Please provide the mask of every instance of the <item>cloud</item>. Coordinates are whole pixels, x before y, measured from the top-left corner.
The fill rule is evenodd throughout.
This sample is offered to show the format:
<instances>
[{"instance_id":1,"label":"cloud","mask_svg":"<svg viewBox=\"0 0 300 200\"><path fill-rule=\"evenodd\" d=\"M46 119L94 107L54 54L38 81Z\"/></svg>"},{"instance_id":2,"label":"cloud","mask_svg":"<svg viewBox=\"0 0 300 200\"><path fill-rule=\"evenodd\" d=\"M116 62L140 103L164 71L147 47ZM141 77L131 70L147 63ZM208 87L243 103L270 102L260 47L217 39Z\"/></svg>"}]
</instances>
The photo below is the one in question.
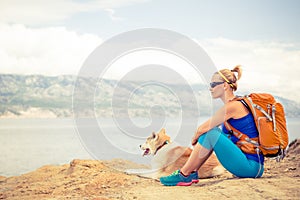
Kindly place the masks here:
<instances>
[{"instance_id":1,"label":"cloud","mask_svg":"<svg viewBox=\"0 0 300 200\"><path fill-rule=\"evenodd\" d=\"M300 61L300 52L299 47L297 44L274 41L248 41L232 40L224 38L213 38L215 39L198 40L199 44L203 46L216 65L218 69L227 68L232 69L235 65L242 64L244 73L240 81L239 80L240 89L255 92L257 91L262 92L273 92L274 94L293 99L299 102L300 96L299 92L300 90L300 78L299 80L300 69L299 65Z\"/></svg>"},{"instance_id":2,"label":"cloud","mask_svg":"<svg viewBox=\"0 0 300 200\"><path fill-rule=\"evenodd\" d=\"M79 34L73 31L69 31L63 27L41 28L37 29L28 28L23 25L10 25L0 24L0 31L1 35L0 40L0 59L1 73L35 74L59 75L60 74L77 74L77 73L86 57L103 41L98 37L91 34Z\"/></svg>"},{"instance_id":3,"label":"cloud","mask_svg":"<svg viewBox=\"0 0 300 200\"><path fill-rule=\"evenodd\" d=\"M69 18L78 13L86 12L90 12L105 11L105 9L111 9L130 5L136 3L142 3L148 0L111 0L107 1L101 0L80 1L68 0L29 0L25 1L19 0L11 0L9 1L0 1L0 22L5 23L12 23L30 25L39 25L47 23L56 23ZM114 19L119 19L117 18L111 18Z\"/></svg>"},{"instance_id":4,"label":"cloud","mask_svg":"<svg viewBox=\"0 0 300 200\"><path fill-rule=\"evenodd\" d=\"M77 74L84 61L95 48L102 43L102 39L95 35L91 34L80 34L62 27L36 28L32 28L21 25L14 24L10 25L6 24L0 24L0 73L35 74L55 75L66 74ZM212 39L197 40L199 44L203 47L219 69L224 68L232 68L238 64L242 64L244 71L243 75L239 83L239 91L264 92L270 92L276 95L299 101L300 97L300 81L299 77L300 71L300 53L299 46L291 43L258 41L248 41L232 40L224 38L216 38ZM160 64L170 66L174 66L180 62L169 56L163 61L163 56L152 53L143 58L140 53L138 58L131 59L132 65L139 65L138 60L145 62L149 56L154 56L149 60L156 61ZM120 60L121 63L127 60ZM189 76L187 72L184 76Z\"/></svg>"},{"instance_id":5,"label":"cloud","mask_svg":"<svg viewBox=\"0 0 300 200\"><path fill-rule=\"evenodd\" d=\"M112 21L120 21L124 20L124 18L118 17L115 15L115 10L111 9L105 9L106 12L108 12L109 16L110 17Z\"/></svg>"}]
</instances>

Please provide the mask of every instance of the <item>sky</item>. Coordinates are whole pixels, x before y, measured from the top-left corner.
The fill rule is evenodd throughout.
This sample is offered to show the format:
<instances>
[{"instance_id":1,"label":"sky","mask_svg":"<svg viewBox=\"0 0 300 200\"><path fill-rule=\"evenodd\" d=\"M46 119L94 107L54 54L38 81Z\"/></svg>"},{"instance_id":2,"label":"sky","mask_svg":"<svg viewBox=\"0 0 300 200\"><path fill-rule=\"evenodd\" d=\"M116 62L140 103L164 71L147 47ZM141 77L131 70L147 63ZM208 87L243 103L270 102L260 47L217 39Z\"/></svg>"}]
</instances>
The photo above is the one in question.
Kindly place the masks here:
<instances>
[{"instance_id":1,"label":"sky","mask_svg":"<svg viewBox=\"0 0 300 200\"><path fill-rule=\"evenodd\" d=\"M52 76L64 74L78 74L83 63L95 48L111 38L128 31L144 28L154 28L171 30L187 36L198 43L207 53L218 69L231 68L239 64L243 66L244 72L239 84L241 90L249 90L255 92L267 92L300 102L300 65L300 1L296 0L218 0L189 0L185 1L167 0L51 0L0 0L0 73L11 74L40 74ZM193 80L193 71L187 70L181 62L167 55L146 52L136 54L134 59L125 58L115 65L115 71L109 72L106 76L117 79L126 73L117 67L121 65L142 65L138 60L148 61L155 60L157 64L165 64L176 68L180 62L181 67L178 71L188 79ZM166 62L162 61L164 55Z\"/></svg>"}]
</instances>

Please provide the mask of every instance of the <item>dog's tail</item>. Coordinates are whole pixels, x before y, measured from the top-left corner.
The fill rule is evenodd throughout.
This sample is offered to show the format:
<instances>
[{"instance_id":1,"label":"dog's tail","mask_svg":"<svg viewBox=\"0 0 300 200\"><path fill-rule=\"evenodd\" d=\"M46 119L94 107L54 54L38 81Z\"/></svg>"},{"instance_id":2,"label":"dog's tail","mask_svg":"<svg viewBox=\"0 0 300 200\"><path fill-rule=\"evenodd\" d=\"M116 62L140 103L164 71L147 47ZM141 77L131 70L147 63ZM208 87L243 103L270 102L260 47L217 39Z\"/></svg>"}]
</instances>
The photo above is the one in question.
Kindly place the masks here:
<instances>
[{"instance_id":1,"label":"dog's tail","mask_svg":"<svg viewBox=\"0 0 300 200\"><path fill-rule=\"evenodd\" d=\"M124 171L127 174L132 175L136 175L140 177L154 179L158 180L157 174L158 170L156 169L157 170L147 169L128 169Z\"/></svg>"}]
</instances>

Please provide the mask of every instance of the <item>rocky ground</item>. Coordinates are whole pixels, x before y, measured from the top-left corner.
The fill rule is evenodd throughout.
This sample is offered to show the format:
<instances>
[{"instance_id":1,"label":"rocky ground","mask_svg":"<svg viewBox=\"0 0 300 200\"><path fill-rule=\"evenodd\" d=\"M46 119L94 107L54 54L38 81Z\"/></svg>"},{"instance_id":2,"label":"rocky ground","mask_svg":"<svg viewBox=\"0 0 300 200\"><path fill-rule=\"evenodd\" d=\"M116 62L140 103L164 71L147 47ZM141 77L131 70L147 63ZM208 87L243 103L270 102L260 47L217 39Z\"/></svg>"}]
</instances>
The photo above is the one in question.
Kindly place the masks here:
<instances>
[{"instance_id":1,"label":"rocky ground","mask_svg":"<svg viewBox=\"0 0 300 200\"><path fill-rule=\"evenodd\" d=\"M141 199L145 200L149 199L153 200L158 199L224 199L228 198L233 199L300 199L300 139L297 139L290 147L287 155L285 159L278 164L275 160L267 159L265 163L265 172L262 178L254 179L244 179L236 178L228 173L216 178L199 180L200 182L189 187L169 187L163 186L157 181L132 175L125 174L121 169L143 167L125 160L98 161L96 160L74 160L69 164L58 166L44 166L32 172L20 176L12 177L0 177L0 199L85 199L97 200L116 199Z\"/></svg>"}]
</instances>

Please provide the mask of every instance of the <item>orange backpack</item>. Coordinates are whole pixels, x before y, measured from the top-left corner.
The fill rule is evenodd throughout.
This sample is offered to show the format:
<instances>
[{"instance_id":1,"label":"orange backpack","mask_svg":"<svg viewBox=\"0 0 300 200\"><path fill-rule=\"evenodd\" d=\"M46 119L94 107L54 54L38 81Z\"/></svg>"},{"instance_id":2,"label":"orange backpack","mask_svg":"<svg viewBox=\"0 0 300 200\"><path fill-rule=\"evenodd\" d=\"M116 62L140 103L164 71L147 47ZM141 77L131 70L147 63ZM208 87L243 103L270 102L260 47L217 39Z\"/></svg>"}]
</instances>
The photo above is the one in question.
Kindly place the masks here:
<instances>
[{"instance_id":1,"label":"orange backpack","mask_svg":"<svg viewBox=\"0 0 300 200\"><path fill-rule=\"evenodd\" d=\"M284 109L281 103L277 102L273 96L269 94L261 93L253 93L243 97L239 97L234 100L241 101L244 105L252 114L254 118L257 130L259 134L258 138L250 138L236 129L227 122L224 123L227 130L238 138L240 140L236 143L243 152L252 154L261 152L264 156L269 157L277 157L278 161L284 157L285 153L284 151L288 144L288 134L286 126L286 121L285 116Z\"/></svg>"}]
</instances>

